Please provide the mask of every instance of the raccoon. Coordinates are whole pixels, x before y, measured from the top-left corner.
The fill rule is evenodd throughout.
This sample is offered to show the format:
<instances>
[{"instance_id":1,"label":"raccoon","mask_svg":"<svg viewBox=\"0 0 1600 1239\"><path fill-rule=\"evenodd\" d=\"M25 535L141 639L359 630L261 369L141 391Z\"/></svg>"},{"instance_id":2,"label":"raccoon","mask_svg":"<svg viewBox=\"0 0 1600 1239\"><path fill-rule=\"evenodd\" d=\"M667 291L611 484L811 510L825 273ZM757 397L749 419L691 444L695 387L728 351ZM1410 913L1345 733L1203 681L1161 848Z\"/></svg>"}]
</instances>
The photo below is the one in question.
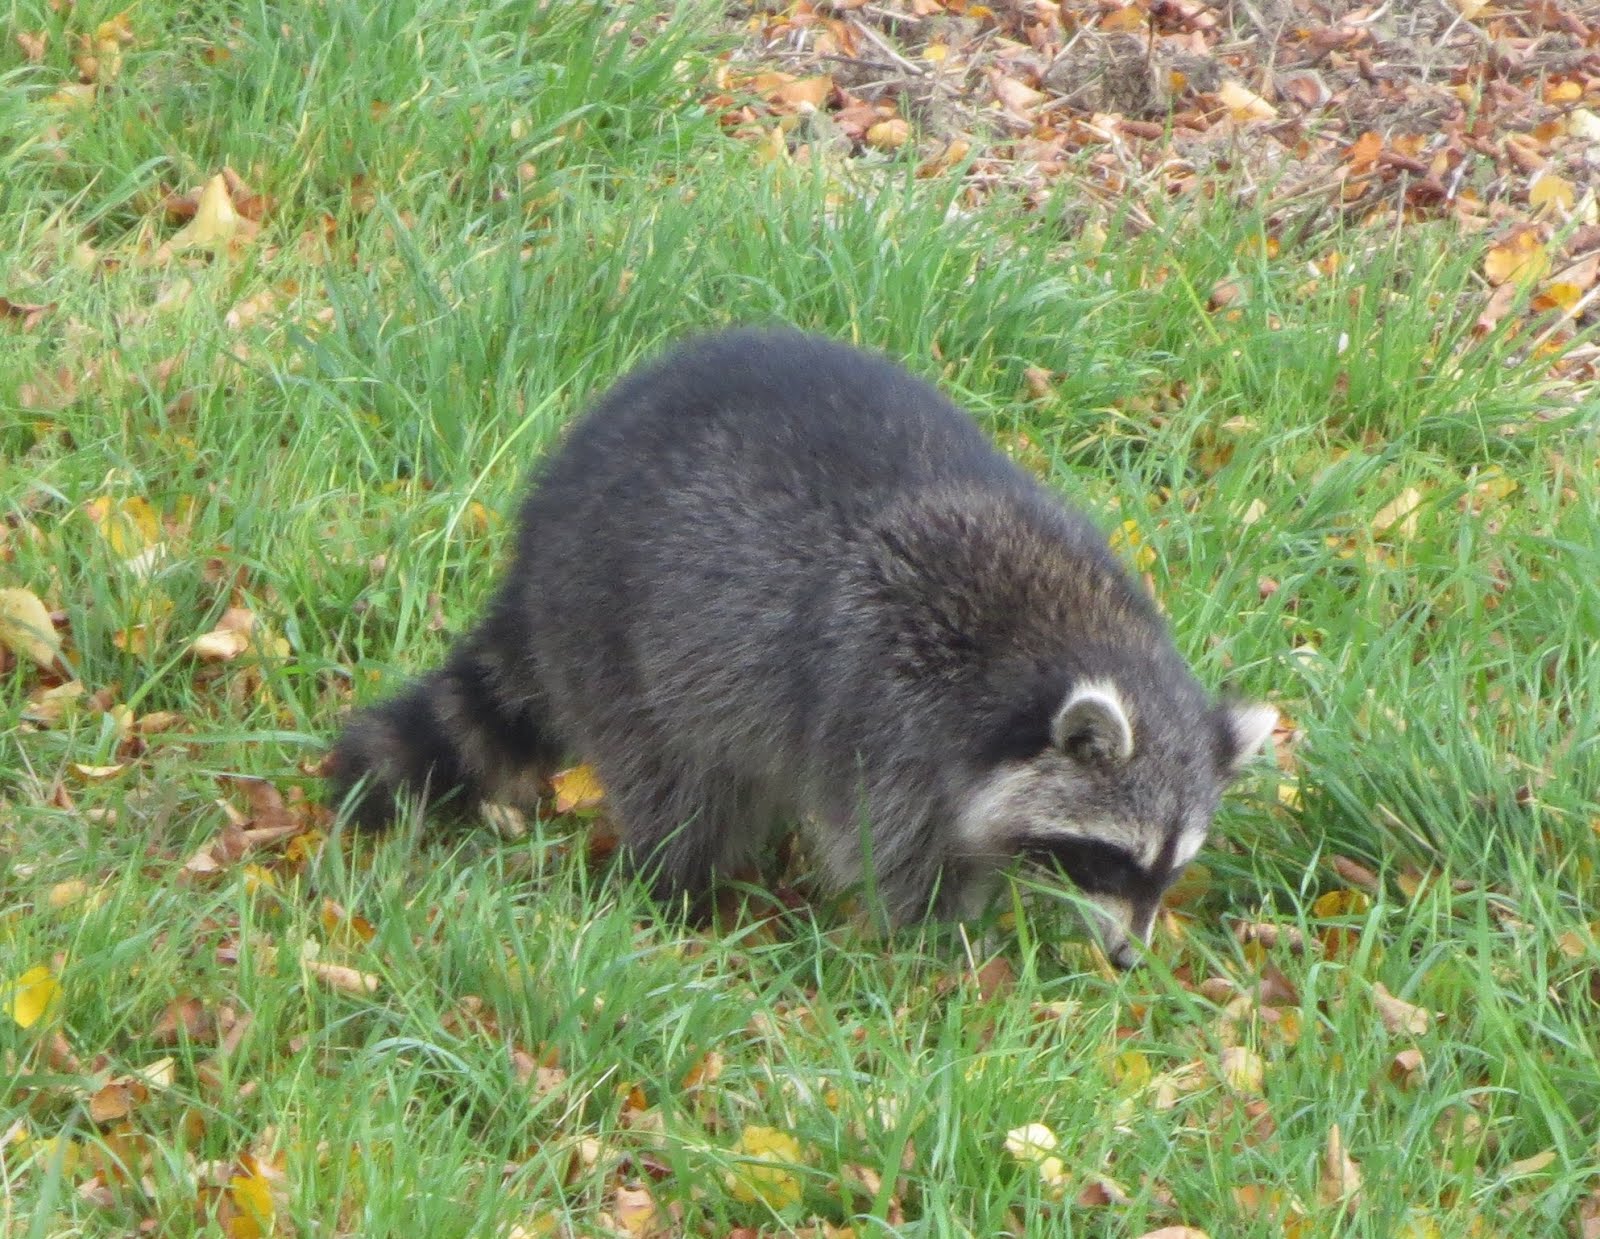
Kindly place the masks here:
<instances>
[{"instance_id":1,"label":"raccoon","mask_svg":"<svg viewBox=\"0 0 1600 1239\"><path fill-rule=\"evenodd\" d=\"M379 827L394 815L397 799L527 807L558 764L579 757L596 767L628 855L663 901L702 897L715 875L753 863L777 831L798 822L827 877L839 885L867 879L895 923L978 912L1002 870L1019 858L1062 872L1094 904L1108 957L1128 968L1149 936L1161 895L1203 844L1223 788L1275 726L1272 707L1214 702L1178 653L1155 604L1115 559L1099 529L995 450L966 412L886 358L791 330L739 330L693 341L617 383L537 470L521 512L512 563L485 614L436 671L353 718L329 755L330 788L359 825Z\"/></svg>"}]
</instances>

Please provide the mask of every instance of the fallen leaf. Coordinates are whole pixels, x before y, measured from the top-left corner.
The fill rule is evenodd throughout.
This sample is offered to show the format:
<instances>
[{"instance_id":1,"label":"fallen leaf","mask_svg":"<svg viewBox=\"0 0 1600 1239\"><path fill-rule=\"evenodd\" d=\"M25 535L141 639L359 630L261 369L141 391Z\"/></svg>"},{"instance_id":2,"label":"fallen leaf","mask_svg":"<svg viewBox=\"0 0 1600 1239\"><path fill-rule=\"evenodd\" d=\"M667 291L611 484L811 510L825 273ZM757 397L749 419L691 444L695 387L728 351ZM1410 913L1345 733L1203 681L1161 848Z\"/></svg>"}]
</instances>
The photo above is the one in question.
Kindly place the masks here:
<instances>
[{"instance_id":1,"label":"fallen leaf","mask_svg":"<svg viewBox=\"0 0 1600 1239\"><path fill-rule=\"evenodd\" d=\"M909 122L899 117L893 117L877 122L869 127L865 135L865 140L868 145L877 150L888 151L896 150L905 145L911 134Z\"/></svg>"},{"instance_id":2,"label":"fallen leaf","mask_svg":"<svg viewBox=\"0 0 1600 1239\"><path fill-rule=\"evenodd\" d=\"M618 1187L614 1195L611 1213L619 1229L624 1233L637 1239L648 1234L656 1228L661 1220L653 1197L647 1187Z\"/></svg>"},{"instance_id":3,"label":"fallen leaf","mask_svg":"<svg viewBox=\"0 0 1600 1239\"><path fill-rule=\"evenodd\" d=\"M1403 1088L1414 1088L1424 1079L1425 1060L1422 1051L1412 1047L1397 1053L1392 1061L1391 1078Z\"/></svg>"},{"instance_id":4,"label":"fallen leaf","mask_svg":"<svg viewBox=\"0 0 1600 1239\"><path fill-rule=\"evenodd\" d=\"M777 88L772 97L777 101L791 106L804 104L814 108L822 108L834 90L833 78L825 74L784 83Z\"/></svg>"},{"instance_id":5,"label":"fallen leaf","mask_svg":"<svg viewBox=\"0 0 1600 1239\"><path fill-rule=\"evenodd\" d=\"M1371 528L1374 535L1391 534L1406 541L1414 540L1418 530L1418 516L1423 497L1420 491L1413 487L1406 487L1396 498L1378 510L1372 521ZM1375 878L1372 884L1362 883L1368 890L1375 889Z\"/></svg>"},{"instance_id":6,"label":"fallen leaf","mask_svg":"<svg viewBox=\"0 0 1600 1239\"><path fill-rule=\"evenodd\" d=\"M380 980L376 975L362 972L354 968L307 958L302 962L308 973L331 988L347 993L367 995L375 993L380 985Z\"/></svg>"},{"instance_id":7,"label":"fallen leaf","mask_svg":"<svg viewBox=\"0 0 1600 1239\"><path fill-rule=\"evenodd\" d=\"M1229 80L1222 83L1218 89L1217 96L1236 121L1268 121L1277 119L1277 109L1258 94L1236 81Z\"/></svg>"},{"instance_id":8,"label":"fallen leaf","mask_svg":"<svg viewBox=\"0 0 1600 1239\"><path fill-rule=\"evenodd\" d=\"M798 1203L802 1194L800 1179L790 1168L802 1161L801 1148L795 1138L775 1128L753 1125L742 1129L732 1151L745 1161L728 1172L726 1185L732 1197L743 1203L764 1203L772 1209L782 1209Z\"/></svg>"},{"instance_id":9,"label":"fallen leaf","mask_svg":"<svg viewBox=\"0 0 1600 1239\"><path fill-rule=\"evenodd\" d=\"M4 1004L8 1015L23 1029L28 1029L54 1010L60 1000L61 988L55 976L48 967L41 965L29 969L6 986Z\"/></svg>"},{"instance_id":10,"label":"fallen leaf","mask_svg":"<svg viewBox=\"0 0 1600 1239\"><path fill-rule=\"evenodd\" d=\"M1200 1229L1182 1225L1162 1227L1145 1233L1137 1239L1209 1239L1208 1233Z\"/></svg>"},{"instance_id":11,"label":"fallen leaf","mask_svg":"<svg viewBox=\"0 0 1600 1239\"><path fill-rule=\"evenodd\" d=\"M1245 1046L1236 1045L1223 1048L1220 1061L1222 1078L1235 1092L1250 1094L1260 1093L1264 1083L1265 1063L1259 1054Z\"/></svg>"},{"instance_id":12,"label":"fallen leaf","mask_svg":"<svg viewBox=\"0 0 1600 1239\"><path fill-rule=\"evenodd\" d=\"M1058 1141L1052 1129L1042 1123L1031 1123L1006 1133L1004 1148L1015 1159L1026 1164L1036 1165L1056 1150Z\"/></svg>"},{"instance_id":13,"label":"fallen leaf","mask_svg":"<svg viewBox=\"0 0 1600 1239\"><path fill-rule=\"evenodd\" d=\"M1045 94L1030 87L1015 78L996 72L991 76L991 83L996 96L1007 109L1024 115L1048 99Z\"/></svg>"},{"instance_id":14,"label":"fallen leaf","mask_svg":"<svg viewBox=\"0 0 1600 1239\"><path fill-rule=\"evenodd\" d=\"M0 590L0 644L46 669L53 668L61 657L62 651L60 640L51 621L49 612L37 595L28 589L8 588Z\"/></svg>"},{"instance_id":15,"label":"fallen leaf","mask_svg":"<svg viewBox=\"0 0 1600 1239\"><path fill-rule=\"evenodd\" d=\"M1484 258L1484 273L1490 284L1497 287L1510 283L1524 287L1542 278L1550 268L1549 254L1532 227L1521 227L1489 249Z\"/></svg>"},{"instance_id":16,"label":"fallen leaf","mask_svg":"<svg viewBox=\"0 0 1600 1239\"><path fill-rule=\"evenodd\" d=\"M1372 987L1373 999L1385 1028L1392 1035L1408 1034L1414 1036L1423 1036L1433 1027L1434 1015L1425 1009L1394 997L1381 982L1375 982Z\"/></svg>"},{"instance_id":17,"label":"fallen leaf","mask_svg":"<svg viewBox=\"0 0 1600 1239\"><path fill-rule=\"evenodd\" d=\"M168 241L158 256L174 254L197 248L213 248L224 246L240 232L243 218L236 210L229 193L226 178L220 174L209 179L202 191L192 220Z\"/></svg>"},{"instance_id":18,"label":"fallen leaf","mask_svg":"<svg viewBox=\"0 0 1600 1239\"><path fill-rule=\"evenodd\" d=\"M1530 206L1536 209L1552 207L1560 211L1569 211L1573 208L1576 198L1574 186L1569 182L1558 176L1547 174L1539 177L1529 189L1528 198Z\"/></svg>"},{"instance_id":19,"label":"fallen leaf","mask_svg":"<svg viewBox=\"0 0 1600 1239\"><path fill-rule=\"evenodd\" d=\"M559 815L594 808L604 801L604 790L593 767L586 764L582 764L551 775L550 783L555 795L554 811Z\"/></svg>"},{"instance_id":20,"label":"fallen leaf","mask_svg":"<svg viewBox=\"0 0 1600 1239\"><path fill-rule=\"evenodd\" d=\"M1552 1148L1526 1158L1511 1162L1509 1169L1512 1174L1518 1176L1528 1176L1540 1174L1556 1163L1559 1155L1556 1150Z\"/></svg>"},{"instance_id":21,"label":"fallen leaf","mask_svg":"<svg viewBox=\"0 0 1600 1239\"><path fill-rule=\"evenodd\" d=\"M1366 866L1350 858L1340 855L1334 855L1331 859L1331 864L1338 876L1350 886L1378 894L1381 886L1378 876Z\"/></svg>"},{"instance_id":22,"label":"fallen leaf","mask_svg":"<svg viewBox=\"0 0 1600 1239\"><path fill-rule=\"evenodd\" d=\"M1325 1148L1322 1169L1318 1187L1318 1199L1325 1206L1342 1205L1348 1210L1354 1210L1359 1204L1361 1192L1361 1178L1359 1166L1346 1152L1341 1130L1337 1123L1330 1128Z\"/></svg>"}]
</instances>

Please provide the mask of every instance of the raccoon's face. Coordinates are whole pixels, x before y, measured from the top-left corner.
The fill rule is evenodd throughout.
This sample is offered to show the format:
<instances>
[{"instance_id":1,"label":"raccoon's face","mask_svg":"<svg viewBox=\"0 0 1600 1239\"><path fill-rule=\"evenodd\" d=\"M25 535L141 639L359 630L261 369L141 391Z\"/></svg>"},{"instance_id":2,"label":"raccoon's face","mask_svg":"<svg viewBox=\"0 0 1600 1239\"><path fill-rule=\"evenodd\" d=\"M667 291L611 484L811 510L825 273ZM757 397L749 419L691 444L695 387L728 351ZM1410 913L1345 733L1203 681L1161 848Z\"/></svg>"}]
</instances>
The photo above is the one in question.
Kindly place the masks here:
<instances>
[{"instance_id":1,"label":"raccoon's face","mask_svg":"<svg viewBox=\"0 0 1600 1239\"><path fill-rule=\"evenodd\" d=\"M1270 705L1214 705L1200 697L1172 702L1164 713L1142 717L1112 682L1104 681L1074 685L1051 717L1044 747L1031 755L1000 762L970 800L959 826L968 855L1001 859L1015 856L1064 873L1097 908L1098 929L1109 958L1120 968L1132 967L1138 956L1133 942L1147 943L1162 896L1204 844L1223 789L1244 762L1267 741L1279 717Z\"/></svg>"}]
</instances>

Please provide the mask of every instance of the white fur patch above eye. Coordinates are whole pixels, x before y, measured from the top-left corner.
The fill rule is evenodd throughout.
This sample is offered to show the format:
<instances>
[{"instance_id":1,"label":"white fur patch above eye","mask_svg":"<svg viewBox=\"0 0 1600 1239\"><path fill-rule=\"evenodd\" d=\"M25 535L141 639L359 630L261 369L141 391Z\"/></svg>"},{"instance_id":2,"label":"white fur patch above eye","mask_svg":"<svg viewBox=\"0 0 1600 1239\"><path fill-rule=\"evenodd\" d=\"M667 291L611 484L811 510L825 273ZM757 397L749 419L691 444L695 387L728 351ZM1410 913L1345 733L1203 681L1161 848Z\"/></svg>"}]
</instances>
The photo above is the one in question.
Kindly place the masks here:
<instances>
[{"instance_id":1,"label":"white fur patch above eye","mask_svg":"<svg viewBox=\"0 0 1600 1239\"><path fill-rule=\"evenodd\" d=\"M1233 755L1229 763L1229 770L1236 770L1263 748L1272 735L1279 722L1279 713L1275 707L1265 704L1233 705L1228 707L1228 725L1234 745Z\"/></svg>"},{"instance_id":2,"label":"white fur patch above eye","mask_svg":"<svg viewBox=\"0 0 1600 1239\"><path fill-rule=\"evenodd\" d=\"M1069 752L1080 750L1090 757L1122 763L1132 755L1134 741L1132 725L1120 693L1112 683L1105 681L1088 681L1074 687L1052 721L1051 736L1056 747Z\"/></svg>"},{"instance_id":3,"label":"white fur patch above eye","mask_svg":"<svg viewBox=\"0 0 1600 1239\"><path fill-rule=\"evenodd\" d=\"M1187 864L1198 854L1205 842L1209 832L1205 829L1196 829L1190 828L1180 835L1174 848L1171 864L1175 870Z\"/></svg>"}]
</instances>

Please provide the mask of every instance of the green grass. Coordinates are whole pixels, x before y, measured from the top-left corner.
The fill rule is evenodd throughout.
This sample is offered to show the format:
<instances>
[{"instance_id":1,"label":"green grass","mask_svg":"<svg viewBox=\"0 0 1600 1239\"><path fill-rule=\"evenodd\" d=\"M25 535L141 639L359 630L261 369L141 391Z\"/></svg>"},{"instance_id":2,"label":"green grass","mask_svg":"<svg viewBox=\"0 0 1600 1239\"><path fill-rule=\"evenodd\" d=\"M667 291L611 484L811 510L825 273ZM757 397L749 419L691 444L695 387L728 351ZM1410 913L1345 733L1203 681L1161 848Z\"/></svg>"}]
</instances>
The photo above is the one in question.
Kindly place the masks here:
<instances>
[{"instance_id":1,"label":"green grass","mask_svg":"<svg viewBox=\"0 0 1600 1239\"><path fill-rule=\"evenodd\" d=\"M180 6L138 5L118 80L84 111L52 111L73 47L112 7L13 4L15 29L51 32L42 64L0 47L0 294L53 307L35 326L0 321L0 586L30 589L64 615L68 657L90 701L39 727L40 674L18 664L0 689L0 987L43 965L62 985L53 1012L26 1030L0 1013L0 1226L7 1235L218 1234L246 1153L266 1164L279 1234L597 1234L624 1190L648 1186L670 1235L851 1225L857 1235L1132 1235L1182 1221L1217 1235L1567 1235L1600 1176L1599 1075L1600 498L1592 403L1571 414L1503 337L1474 341L1474 255L1445 233L1323 235L1270 258L1249 210L1183 206L1156 230L1098 251L1005 199L955 212L958 185L878 158L817 168L770 163L722 133L698 103L721 39L707 11L524 2ZM583 823L551 818L522 840L416 833L189 874L183 864L223 829L227 774L268 779L293 799L343 711L435 661L490 593L522 471L587 396L674 336L723 323L782 320L890 350L945 386L1109 529L1131 520L1179 639L1209 681L1278 702L1299 730L1283 784L1257 769L1228 802L1174 938L1125 980L1100 973L1064 900L1021 892L1002 924L1003 977L949 928L876 942L833 902L700 935L669 923L585 850ZM228 165L274 202L261 235L229 259L148 260L175 228L158 206ZM772 1127L799 1142L798 1200L774 1207L728 1188L741 1132ZM161 522L162 555L140 572L88 510L144 502ZM255 612L264 638L235 662L203 664L188 649L233 605ZM96 1123L89 1100L109 1080L171 1057L170 1077L124 1117ZM1317 1202L1325 1145L1336 1124L1363 1173L1362 1201L1348 1211ZM1028 1122L1053 1129L1070 1179L1062 1200L1003 1144ZM1236 944L1230 921L1264 920L1329 942L1308 954ZM1382 894L1337 908L1336 853L1380 869ZM1384 1029L1373 985L1438 1014L1421 1035ZM308 952L377 977L375 994L341 992L297 962ZM173 1041L154 1031L169 1002L197 998L211 1023ZM130 745L118 707L182 721ZM365 944L322 919L329 898L374 926ZM1233 1045L1258 1054L1260 1084L1226 1085ZM1120 1184L1126 1203L1075 1203L1096 1174ZM1245 290L1235 314L1205 308L1222 277ZM1421 496L1412 527L1381 517L1409 489ZM1305 264L1334 249L1346 260L1309 288ZM1262 1005L1233 1003L1212 978L1249 991L1267 975ZM1029 367L1052 373L1049 395L1029 391Z\"/></svg>"}]
</instances>

